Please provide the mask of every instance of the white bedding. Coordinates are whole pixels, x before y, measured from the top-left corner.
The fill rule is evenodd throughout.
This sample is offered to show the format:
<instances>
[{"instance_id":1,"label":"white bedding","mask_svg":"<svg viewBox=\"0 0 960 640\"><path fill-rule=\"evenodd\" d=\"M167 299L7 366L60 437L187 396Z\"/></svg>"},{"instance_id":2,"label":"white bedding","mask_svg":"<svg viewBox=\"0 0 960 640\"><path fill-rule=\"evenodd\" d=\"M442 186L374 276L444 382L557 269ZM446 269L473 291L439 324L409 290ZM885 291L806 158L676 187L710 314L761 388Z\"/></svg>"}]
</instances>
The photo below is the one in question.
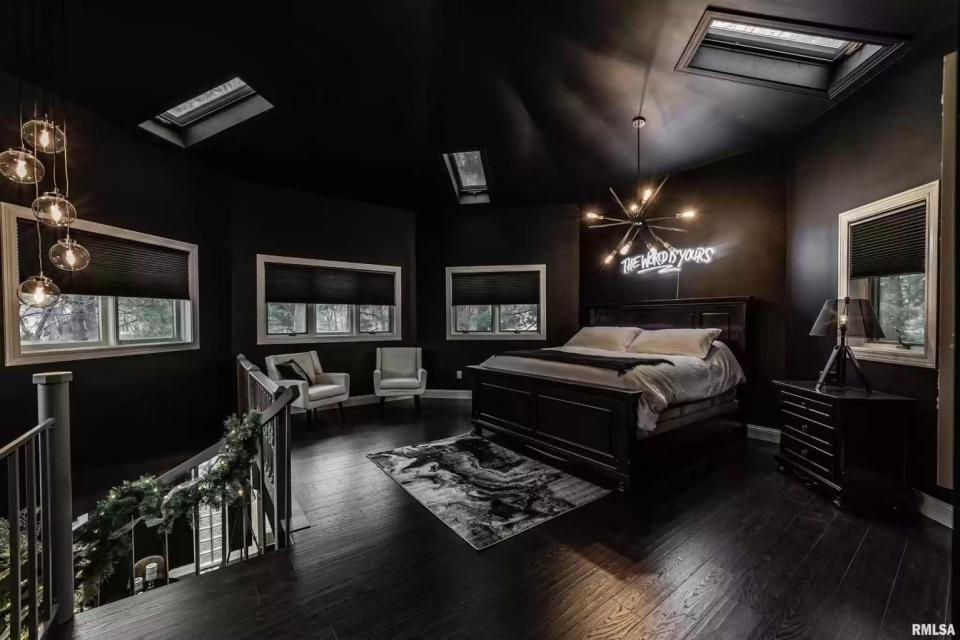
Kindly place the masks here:
<instances>
[{"instance_id":1,"label":"white bedding","mask_svg":"<svg viewBox=\"0 0 960 640\"><path fill-rule=\"evenodd\" d=\"M638 429L647 432L654 432L659 414L669 405L705 399L725 392L745 381L745 376L735 356L727 346L719 341L714 341L706 359L689 356L638 354L581 347L558 347L554 350L610 357L627 358L664 358L674 365L640 365L621 376L617 371L566 363L499 355L492 356L482 363L483 367L504 371L531 374L574 382L643 391L638 407Z\"/></svg>"}]
</instances>

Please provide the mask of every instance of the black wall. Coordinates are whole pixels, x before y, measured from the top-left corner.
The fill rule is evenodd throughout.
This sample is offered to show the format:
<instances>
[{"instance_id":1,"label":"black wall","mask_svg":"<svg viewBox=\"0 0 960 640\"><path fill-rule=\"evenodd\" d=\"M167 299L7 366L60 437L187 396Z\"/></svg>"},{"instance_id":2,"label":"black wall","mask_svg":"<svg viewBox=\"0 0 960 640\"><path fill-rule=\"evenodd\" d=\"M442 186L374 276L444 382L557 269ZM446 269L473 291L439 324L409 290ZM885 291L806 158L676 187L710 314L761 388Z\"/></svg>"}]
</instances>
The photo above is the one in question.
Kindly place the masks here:
<instances>
[{"instance_id":1,"label":"black wall","mask_svg":"<svg viewBox=\"0 0 960 640\"><path fill-rule=\"evenodd\" d=\"M822 368L832 344L831 340L806 336L824 300L837 295L837 271L838 213L940 178L942 57L956 48L956 24L951 25L801 133L793 146L787 205L787 286L789 294L788 335L787 368L791 377L811 378ZM915 397L918 401L917 418L913 428L912 476L915 487L949 501L949 492L936 488L936 370L865 362L864 371L878 389Z\"/></svg>"},{"instance_id":2,"label":"black wall","mask_svg":"<svg viewBox=\"0 0 960 640\"><path fill-rule=\"evenodd\" d=\"M317 350L324 370L351 374L351 396L373 393L372 372L375 367L375 347L417 344L416 214L409 211L330 198L283 188L236 182L232 190L230 238L232 251L232 318L221 330L229 332L232 326L232 352L244 354L260 367L264 367L264 356L272 354ZM402 341L286 344L282 345L257 345L256 318L255 257L257 253L284 256L402 266Z\"/></svg>"},{"instance_id":3,"label":"black wall","mask_svg":"<svg viewBox=\"0 0 960 640\"><path fill-rule=\"evenodd\" d=\"M72 389L72 435L76 493L83 493L88 469L111 464L156 460L170 454L189 454L210 443L222 432L220 424L229 407L228 335L223 328L229 326L229 263L226 244L227 210L211 194L219 178L188 158L184 153L123 130L83 110L70 107L69 114L71 196L83 219L199 244L200 350L99 359L31 366L0 366L0 402L4 410L0 439L5 442L36 423L36 392L30 377L37 371L70 370L75 374ZM5 179L0 180L0 200L28 206L34 197L33 186L18 186ZM17 88L15 79L0 75L0 113L10 116L17 114ZM4 117L0 121L3 145L13 146L18 138L16 117ZM53 165L45 158L48 173Z\"/></svg>"},{"instance_id":4,"label":"black wall","mask_svg":"<svg viewBox=\"0 0 960 640\"><path fill-rule=\"evenodd\" d=\"M623 232L616 228L591 230L582 224L580 284L582 304L639 302L645 300L701 297L752 296L748 353L744 363L750 386L743 399L748 421L759 424L773 424L775 419L768 381L783 374L785 341L784 324L785 295L784 290L784 160L778 150L741 155L670 177L651 209L650 216L672 215L689 207L699 213L693 222L665 220L662 224L690 229L686 234L663 232L661 236L677 247L714 246L718 253L711 264L685 264L679 274L622 274L618 259L608 266L602 260L618 242ZM613 201L599 201L599 210L609 212ZM646 248L637 243L631 254L644 253Z\"/></svg>"},{"instance_id":5,"label":"black wall","mask_svg":"<svg viewBox=\"0 0 960 640\"><path fill-rule=\"evenodd\" d=\"M424 365L428 372L428 387L445 389L468 388L469 382L466 372L460 381L455 372L505 350L562 344L578 330L578 213L575 206L563 205L505 208L492 205L465 205L450 208L434 214L421 216L417 229L419 332L420 344L424 349ZM447 341L446 334L445 267L453 266L499 265L505 264L545 264L547 289L547 341Z\"/></svg>"}]
</instances>

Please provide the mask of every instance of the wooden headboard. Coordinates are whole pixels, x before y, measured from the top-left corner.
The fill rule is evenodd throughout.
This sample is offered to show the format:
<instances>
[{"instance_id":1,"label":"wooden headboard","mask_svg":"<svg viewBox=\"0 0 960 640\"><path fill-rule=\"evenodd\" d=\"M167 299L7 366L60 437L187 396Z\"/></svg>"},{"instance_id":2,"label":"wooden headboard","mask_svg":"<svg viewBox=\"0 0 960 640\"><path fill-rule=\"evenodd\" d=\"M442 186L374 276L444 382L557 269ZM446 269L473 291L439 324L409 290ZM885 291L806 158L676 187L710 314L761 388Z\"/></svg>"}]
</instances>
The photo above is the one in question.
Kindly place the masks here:
<instances>
[{"instance_id":1,"label":"wooden headboard","mask_svg":"<svg viewBox=\"0 0 960 640\"><path fill-rule=\"evenodd\" d=\"M589 305L585 307L588 326L633 326L649 329L680 328L718 328L722 330L719 339L729 346L741 360L747 354L747 314L750 297L719 297L715 298L694 298L670 300L651 300L628 304L608 305Z\"/></svg>"}]
</instances>

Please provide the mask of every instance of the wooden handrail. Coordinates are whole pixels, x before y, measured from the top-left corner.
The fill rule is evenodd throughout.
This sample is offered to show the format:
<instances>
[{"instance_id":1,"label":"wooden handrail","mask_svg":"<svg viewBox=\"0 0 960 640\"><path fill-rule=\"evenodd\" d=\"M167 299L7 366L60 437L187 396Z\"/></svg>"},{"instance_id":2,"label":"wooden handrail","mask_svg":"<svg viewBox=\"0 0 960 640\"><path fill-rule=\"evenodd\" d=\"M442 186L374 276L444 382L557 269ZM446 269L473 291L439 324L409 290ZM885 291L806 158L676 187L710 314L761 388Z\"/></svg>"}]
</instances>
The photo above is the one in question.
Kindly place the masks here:
<instances>
[{"instance_id":1,"label":"wooden handrail","mask_svg":"<svg viewBox=\"0 0 960 640\"><path fill-rule=\"evenodd\" d=\"M13 451L24 445L28 441L41 432L53 427L55 420L52 418L48 418L26 432L16 438L0 449L0 458L6 457Z\"/></svg>"}]
</instances>

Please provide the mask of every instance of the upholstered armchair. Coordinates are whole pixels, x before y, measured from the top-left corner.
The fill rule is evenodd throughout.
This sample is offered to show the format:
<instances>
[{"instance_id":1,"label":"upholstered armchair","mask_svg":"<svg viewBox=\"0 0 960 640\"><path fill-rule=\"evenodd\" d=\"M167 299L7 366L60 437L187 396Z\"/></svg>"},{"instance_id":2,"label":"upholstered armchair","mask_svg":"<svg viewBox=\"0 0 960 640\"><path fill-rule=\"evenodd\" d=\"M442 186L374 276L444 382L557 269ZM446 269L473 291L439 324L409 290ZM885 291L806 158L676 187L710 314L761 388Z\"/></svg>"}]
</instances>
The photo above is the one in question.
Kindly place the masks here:
<instances>
[{"instance_id":1,"label":"upholstered armchair","mask_svg":"<svg viewBox=\"0 0 960 640\"><path fill-rule=\"evenodd\" d=\"M376 352L376 368L373 374L374 392L379 397L381 411L387 397L408 396L413 396L417 411L420 411L420 397L426 389L427 373L422 367L422 348L404 347L378 348Z\"/></svg>"},{"instance_id":2,"label":"upholstered armchair","mask_svg":"<svg viewBox=\"0 0 960 640\"><path fill-rule=\"evenodd\" d=\"M298 388L299 394L291 406L294 413L307 412L308 426L312 426L312 414L317 409L336 404L340 411L341 421L343 417L343 402L349 398L350 386L350 378L348 373L328 373L323 371L316 350L311 352L272 355L265 358L268 376L282 386ZM292 362L299 366L307 376L308 380L285 378L278 372L278 365L285 365Z\"/></svg>"}]
</instances>

